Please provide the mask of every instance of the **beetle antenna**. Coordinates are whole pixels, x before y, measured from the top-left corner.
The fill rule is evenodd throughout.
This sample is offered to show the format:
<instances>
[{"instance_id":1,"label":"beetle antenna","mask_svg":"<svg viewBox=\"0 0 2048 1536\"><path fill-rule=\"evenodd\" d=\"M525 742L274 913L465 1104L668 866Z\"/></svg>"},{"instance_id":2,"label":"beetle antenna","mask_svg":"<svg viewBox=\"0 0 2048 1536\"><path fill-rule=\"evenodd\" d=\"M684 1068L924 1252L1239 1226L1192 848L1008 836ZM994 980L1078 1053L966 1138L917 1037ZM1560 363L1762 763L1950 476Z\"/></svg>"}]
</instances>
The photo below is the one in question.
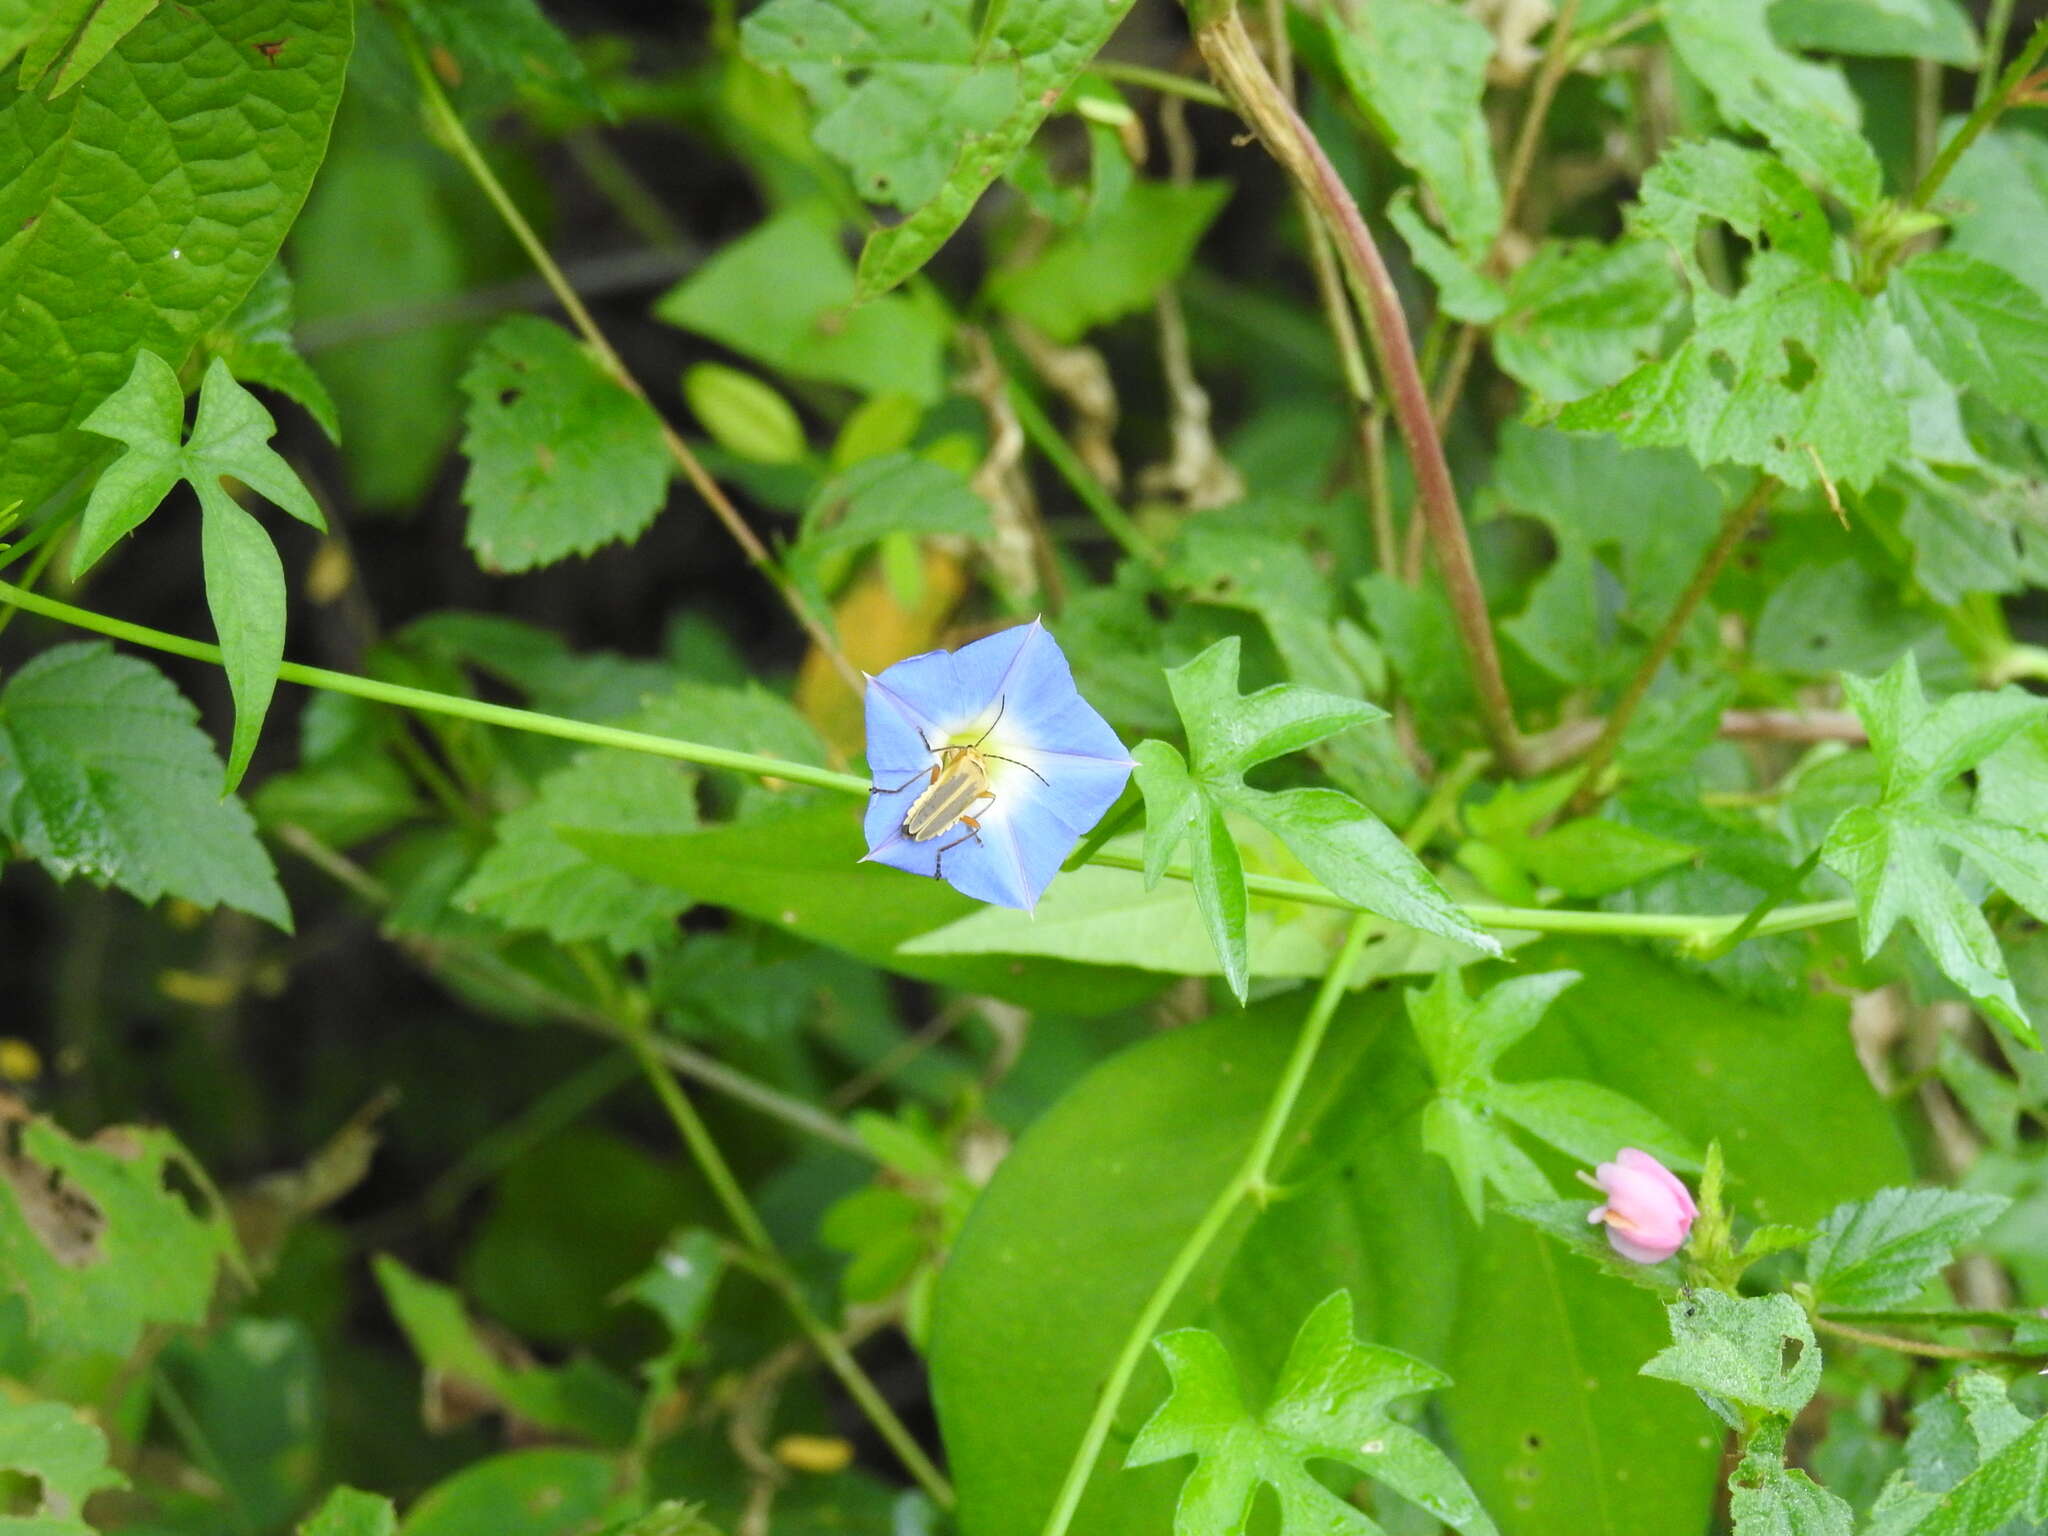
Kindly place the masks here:
<instances>
[{"instance_id":1,"label":"beetle antenna","mask_svg":"<svg viewBox=\"0 0 2048 1536\"><path fill-rule=\"evenodd\" d=\"M994 760L1012 764L1032 773L1034 777L1038 779L1041 784L1049 785L1042 774L1028 764L1016 759L992 753L984 753L983 755Z\"/></svg>"},{"instance_id":2,"label":"beetle antenna","mask_svg":"<svg viewBox=\"0 0 2048 1536\"><path fill-rule=\"evenodd\" d=\"M976 741L973 745L977 750L1000 723L1006 708L1006 695L1000 697L997 715L988 727Z\"/></svg>"}]
</instances>

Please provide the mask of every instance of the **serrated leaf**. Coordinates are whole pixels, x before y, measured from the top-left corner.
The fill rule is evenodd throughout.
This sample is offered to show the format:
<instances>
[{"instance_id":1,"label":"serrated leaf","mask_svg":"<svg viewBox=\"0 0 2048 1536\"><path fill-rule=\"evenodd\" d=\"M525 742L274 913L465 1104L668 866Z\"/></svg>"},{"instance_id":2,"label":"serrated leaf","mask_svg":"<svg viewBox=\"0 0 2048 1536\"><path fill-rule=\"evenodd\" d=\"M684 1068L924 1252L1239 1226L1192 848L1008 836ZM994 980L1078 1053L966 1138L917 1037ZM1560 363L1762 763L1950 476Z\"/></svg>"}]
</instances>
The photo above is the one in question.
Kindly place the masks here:
<instances>
[{"instance_id":1,"label":"serrated leaf","mask_svg":"<svg viewBox=\"0 0 2048 1536\"><path fill-rule=\"evenodd\" d=\"M1615 383L1651 356L1680 295L1667 251L1652 241L1626 240L1611 246L1588 241L1547 242L1508 280L1505 310L1490 340L1501 368L1547 402L1566 403Z\"/></svg>"},{"instance_id":2,"label":"serrated leaf","mask_svg":"<svg viewBox=\"0 0 2048 1536\"><path fill-rule=\"evenodd\" d=\"M0 1470L31 1481L39 1489L34 1508L11 1515L5 1526L23 1536L93 1536L82 1517L83 1504L96 1490L127 1487L128 1478L108 1465L108 1438L81 1410L64 1403L31 1400L0 1402Z\"/></svg>"},{"instance_id":3,"label":"serrated leaf","mask_svg":"<svg viewBox=\"0 0 2048 1536\"><path fill-rule=\"evenodd\" d=\"M0 1268L9 1289L25 1297L32 1336L55 1355L94 1353L123 1356L133 1350L146 1325L195 1325L204 1319L222 1265L240 1266L235 1236L225 1206L198 1165L169 1132L132 1126L107 1127L89 1141L76 1141L45 1117L30 1117L12 1103L4 1112L8 1151L0 1155ZM188 1203L184 1188L197 1188L197 1200Z\"/></svg>"},{"instance_id":4,"label":"serrated leaf","mask_svg":"<svg viewBox=\"0 0 2048 1536\"><path fill-rule=\"evenodd\" d=\"M460 383L468 399L462 449L470 464L462 495L470 513L465 539L485 569L525 571L611 542L637 539L666 500L671 464L660 420L649 405L609 377L587 350L557 326L533 316L515 316L500 323L479 347Z\"/></svg>"},{"instance_id":5,"label":"serrated leaf","mask_svg":"<svg viewBox=\"0 0 2048 1536\"><path fill-rule=\"evenodd\" d=\"M1230 195L1233 187L1223 180L1175 184L1141 180L1109 212L1057 237L1026 266L1002 268L988 282L988 297L999 309L1028 322L1056 342L1074 342L1090 329L1150 306L1162 288L1182 276L1197 246Z\"/></svg>"},{"instance_id":6,"label":"serrated leaf","mask_svg":"<svg viewBox=\"0 0 2048 1536\"><path fill-rule=\"evenodd\" d=\"M1434 0L1375 0L1375 4L1331 18L1330 33L1339 67L1353 98L1404 163L1414 170L1435 201L1453 242L1469 260L1483 259L1500 227L1503 207L1481 103L1495 44L1489 29L1459 7Z\"/></svg>"},{"instance_id":7,"label":"serrated leaf","mask_svg":"<svg viewBox=\"0 0 2048 1536\"><path fill-rule=\"evenodd\" d=\"M1942 250L1915 259L1895 271L1887 289L1903 325L1924 355L1955 385L1975 390L1992 402L2040 424L2048 424L2048 301L2002 269L1957 250Z\"/></svg>"},{"instance_id":8,"label":"serrated leaf","mask_svg":"<svg viewBox=\"0 0 2048 1536\"><path fill-rule=\"evenodd\" d=\"M1883 177L1875 154L1860 132L1860 109L1839 69L1807 62L1781 48L1771 33L1767 18L1772 0L1670 0L1663 17L1674 50L1689 72L1707 89L1728 121L1762 134L1793 166L1833 188L1856 212L1868 212L1880 195Z\"/></svg>"},{"instance_id":9,"label":"serrated leaf","mask_svg":"<svg viewBox=\"0 0 2048 1536\"><path fill-rule=\"evenodd\" d=\"M147 903L169 894L205 907L230 905L290 930L290 912L243 804L220 793L221 763L196 723L197 712L156 669L97 642L58 646L37 656L0 687L0 831L61 880L77 875L117 886Z\"/></svg>"},{"instance_id":10,"label":"serrated leaf","mask_svg":"<svg viewBox=\"0 0 2048 1536\"><path fill-rule=\"evenodd\" d=\"M1784 1425L1774 1422L1755 1434L1741 1463L1729 1477L1734 1536L1851 1536L1855 1516L1851 1506L1836 1494L1816 1483L1805 1471L1784 1466Z\"/></svg>"},{"instance_id":11,"label":"serrated leaf","mask_svg":"<svg viewBox=\"0 0 2048 1536\"><path fill-rule=\"evenodd\" d=\"M840 243L834 215L815 206L800 205L784 211L723 248L655 304L655 315L668 323L703 334L791 377L843 384L870 395L897 394L928 406L942 395L947 324L927 303L910 296L879 297L857 304L854 269Z\"/></svg>"},{"instance_id":12,"label":"serrated leaf","mask_svg":"<svg viewBox=\"0 0 2048 1536\"><path fill-rule=\"evenodd\" d=\"M332 443L341 442L340 414L326 386L296 349L293 334L293 287L282 260L271 263L239 306L201 339L206 350L226 363L237 380L275 390L296 402L314 419Z\"/></svg>"},{"instance_id":13,"label":"serrated leaf","mask_svg":"<svg viewBox=\"0 0 2048 1536\"><path fill-rule=\"evenodd\" d=\"M348 1487L337 1487L331 1491L316 1511L299 1525L299 1536L396 1536L398 1524L394 1507L389 1498Z\"/></svg>"},{"instance_id":14,"label":"serrated leaf","mask_svg":"<svg viewBox=\"0 0 2048 1536\"><path fill-rule=\"evenodd\" d=\"M691 898L677 887L639 880L563 841L563 831L655 838L689 833L698 826L693 776L666 760L624 751L597 748L541 780L535 800L499 819L496 841L453 899L460 905L514 930L545 932L560 944L601 941L620 955L655 944L672 932L676 918L691 905Z\"/></svg>"},{"instance_id":15,"label":"serrated leaf","mask_svg":"<svg viewBox=\"0 0 2048 1536\"><path fill-rule=\"evenodd\" d=\"M1789 1417L1799 1413L1820 1383L1821 1354L1807 1318L1794 1299L1782 1293L1740 1298L1704 1288L1671 1302L1666 1309L1675 1342L1644 1365L1641 1373L1690 1386L1733 1427L1744 1427L1727 1410L1728 1402Z\"/></svg>"},{"instance_id":16,"label":"serrated leaf","mask_svg":"<svg viewBox=\"0 0 2048 1536\"><path fill-rule=\"evenodd\" d=\"M1340 1289L1315 1308L1304 1321L1265 1407L1255 1416L1246 1409L1228 1353L1216 1335L1200 1329L1179 1329L1153 1341L1172 1377L1172 1393L1140 1431L1125 1462L1132 1468L1193 1454L1199 1459L1182 1490L1174 1525L1176 1536L1199 1536L1242 1529L1262 1484L1278 1497L1284 1536L1323 1536L1376 1530L1372 1522L1310 1474L1303 1463L1310 1458L1336 1460L1381 1482L1466 1536L1491 1536L1496 1528L1450 1459L1428 1439L1391 1416L1386 1406L1396 1399L1450 1384L1443 1374L1414 1357L1354 1340L1351 1294Z\"/></svg>"},{"instance_id":17,"label":"serrated leaf","mask_svg":"<svg viewBox=\"0 0 2048 1536\"><path fill-rule=\"evenodd\" d=\"M1902 406L1876 385L1884 373L1879 314L1858 291L1773 250L1751 260L1748 283L1736 298L1718 305L1668 359L1645 366L1613 386L1564 408L1558 423L1571 430L1605 430L1639 446L1685 446L1702 465L1731 462L1754 466L1792 485L1812 486L1824 475L1840 484L1865 487L1908 448L1908 423Z\"/></svg>"},{"instance_id":18,"label":"serrated leaf","mask_svg":"<svg viewBox=\"0 0 2048 1536\"><path fill-rule=\"evenodd\" d=\"M93 404L118 387L144 349L181 366L195 342L234 310L274 258L324 152L350 46L352 9L338 0L188 0L156 7L78 84L49 100L0 80L0 138L10 145L12 174L0 182L0 226L11 233L0 259L8 322L0 327L0 376L12 381L0 405L0 504L39 505L104 447L75 429ZM289 39L271 58L254 44Z\"/></svg>"},{"instance_id":19,"label":"serrated leaf","mask_svg":"<svg viewBox=\"0 0 2048 1536\"><path fill-rule=\"evenodd\" d=\"M1944 211L1953 210L1953 235L1950 248L1999 266L2027 284L2039 296L2048 300L2048 244L2038 237L2048 215L2048 138L2033 130L1995 128L1983 134L1955 166L1940 201ZM1959 120L1944 125L1944 138L1960 129Z\"/></svg>"},{"instance_id":20,"label":"serrated leaf","mask_svg":"<svg viewBox=\"0 0 2048 1536\"><path fill-rule=\"evenodd\" d=\"M1702 221L1726 223L1754 248L1778 251L1821 273L1828 270L1833 234L1818 199L1783 161L1719 138L1678 143L1665 150L1647 174L1629 218L1633 228L1662 239L1671 247L1690 277L1696 299L1715 294L1699 261L1699 234Z\"/></svg>"},{"instance_id":21,"label":"serrated leaf","mask_svg":"<svg viewBox=\"0 0 2048 1536\"><path fill-rule=\"evenodd\" d=\"M266 531L226 491L223 480L238 480L314 528L325 531L324 518L297 474L268 445L276 424L258 401L237 383L219 356L208 366L190 439L183 438L183 392L169 364L152 352L142 351L125 385L95 407L80 429L121 442L127 450L102 473L89 498L71 560L75 580L152 514L179 479L190 483L202 506L202 546L207 596L237 709L225 780L228 792L238 784L257 743L282 661L285 630L285 595L282 565Z\"/></svg>"},{"instance_id":22,"label":"serrated leaf","mask_svg":"<svg viewBox=\"0 0 2048 1536\"><path fill-rule=\"evenodd\" d=\"M1932 1188L1891 1188L1864 1200L1839 1205L1823 1222L1808 1254L1807 1281L1814 1287L1817 1304L1824 1308L1875 1311L1913 1301L1932 1278L1953 1261L1954 1250L1986 1229L2011 1204L2005 1197Z\"/></svg>"}]
</instances>

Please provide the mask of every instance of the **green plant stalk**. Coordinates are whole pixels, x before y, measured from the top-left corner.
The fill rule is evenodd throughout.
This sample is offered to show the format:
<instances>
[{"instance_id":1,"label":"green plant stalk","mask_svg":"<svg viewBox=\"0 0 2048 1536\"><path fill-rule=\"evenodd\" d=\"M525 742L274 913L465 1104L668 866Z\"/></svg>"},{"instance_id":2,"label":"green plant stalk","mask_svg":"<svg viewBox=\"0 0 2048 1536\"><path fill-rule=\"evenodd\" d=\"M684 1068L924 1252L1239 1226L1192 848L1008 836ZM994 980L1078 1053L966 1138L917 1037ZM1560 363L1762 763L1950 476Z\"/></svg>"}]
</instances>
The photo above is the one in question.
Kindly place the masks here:
<instances>
[{"instance_id":1,"label":"green plant stalk","mask_svg":"<svg viewBox=\"0 0 2048 1536\"><path fill-rule=\"evenodd\" d=\"M1008 399L1027 438L1045 456L1076 496L1126 554L1155 569L1165 564L1165 555L1147 539L1127 513L1088 470L1027 388L1012 381L1007 388Z\"/></svg>"},{"instance_id":2,"label":"green plant stalk","mask_svg":"<svg viewBox=\"0 0 2048 1536\"><path fill-rule=\"evenodd\" d=\"M1199 104L1226 109L1230 106L1228 99L1211 85L1193 78L1139 64L1097 58L1088 67L1088 71L1112 82L1174 95Z\"/></svg>"},{"instance_id":3,"label":"green plant stalk","mask_svg":"<svg viewBox=\"0 0 2048 1536\"><path fill-rule=\"evenodd\" d=\"M455 110L411 28L394 15L394 25L407 54L432 126L437 129L451 152L478 185L534 265L608 376L653 410L651 402L492 169ZM747 560L774 588L811 641L827 657L857 696L864 690L863 680L825 624L811 610L803 595L674 428L656 411L664 444L682 472L738 544Z\"/></svg>"},{"instance_id":4,"label":"green plant stalk","mask_svg":"<svg viewBox=\"0 0 2048 1536\"><path fill-rule=\"evenodd\" d=\"M1064 1536L1071 1523L1133 1375L1169 1309L1209 1249L1247 1197L1263 1204L1273 1187L1270 1180L1275 1152L1338 1004L1346 992L1346 981L1374 924L1364 915L1353 921L1338 955L1322 982L1245 1157L1174 1256L1135 1319L1108 1375L1041 1535Z\"/></svg>"},{"instance_id":5,"label":"green plant stalk","mask_svg":"<svg viewBox=\"0 0 2048 1536\"><path fill-rule=\"evenodd\" d=\"M1999 67L2016 6L2016 0L1990 0L1983 31L1981 60L1979 64L1973 102L1979 107L1990 98L1999 75Z\"/></svg>"},{"instance_id":6,"label":"green plant stalk","mask_svg":"<svg viewBox=\"0 0 2048 1536\"><path fill-rule=\"evenodd\" d=\"M803 1333L927 1495L944 1510L954 1508L954 1491L882 1396L835 1331L814 1310L730 1168L705 1123L662 1060L650 1030L642 1023L630 1027L630 1042L645 1075L752 1256L756 1273L777 1292Z\"/></svg>"},{"instance_id":7,"label":"green plant stalk","mask_svg":"<svg viewBox=\"0 0 2048 1536\"><path fill-rule=\"evenodd\" d=\"M820 767L378 681L332 670L284 663L279 679L415 710L599 746L607 746L860 796L870 793L870 780ZM1745 921L1748 914L1639 914L1467 904L1462 909L1475 924L1504 930L1686 939L1705 943ZM75 607L0 581L0 603L107 637L219 666L222 660L218 647ZM1246 872L1251 894L1346 911L1364 910L1320 885ZM1755 926L1754 933L1769 934L1834 923L1854 916L1854 902L1843 900L1777 909ZM1142 872L1143 860L1103 849L1092 860L1105 866ZM1178 868L1166 871L1172 879L1192 880L1191 871Z\"/></svg>"},{"instance_id":8,"label":"green plant stalk","mask_svg":"<svg viewBox=\"0 0 2048 1536\"><path fill-rule=\"evenodd\" d=\"M1912 195L1911 207L1926 209L1963 155L2012 103L2025 79L2039 66L2048 50L2048 20L2043 21L1998 79L1995 88L1982 97L1967 120L1944 147ZM1995 52L1988 52L1986 77L1996 56ZM1987 49L1998 47L1987 36Z\"/></svg>"}]
</instances>

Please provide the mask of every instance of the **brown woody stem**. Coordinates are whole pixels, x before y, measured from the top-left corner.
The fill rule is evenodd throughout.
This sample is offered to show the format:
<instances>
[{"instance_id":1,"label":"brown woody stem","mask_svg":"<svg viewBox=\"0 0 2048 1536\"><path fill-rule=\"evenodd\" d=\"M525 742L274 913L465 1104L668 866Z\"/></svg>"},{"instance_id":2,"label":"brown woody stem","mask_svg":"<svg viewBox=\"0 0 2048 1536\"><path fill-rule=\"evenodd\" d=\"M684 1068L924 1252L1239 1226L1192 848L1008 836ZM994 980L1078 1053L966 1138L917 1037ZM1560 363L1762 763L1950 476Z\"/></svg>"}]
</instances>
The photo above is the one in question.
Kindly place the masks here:
<instances>
[{"instance_id":1,"label":"brown woody stem","mask_svg":"<svg viewBox=\"0 0 2048 1536\"><path fill-rule=\"evenodd\" d=\"M1513 773L1520 772L1521 742L1457 497L1396 287L1356 204L1311 131L1269 73L1237 11L1204 17L1195 37L1210 70L1270 152L1303 191L1331 236L1362 304L1377 363L1416 477L1420 509L1444 579L1458 633L1472 670L1486 734L1498 760Z\"/></svg>"}]
</instances>

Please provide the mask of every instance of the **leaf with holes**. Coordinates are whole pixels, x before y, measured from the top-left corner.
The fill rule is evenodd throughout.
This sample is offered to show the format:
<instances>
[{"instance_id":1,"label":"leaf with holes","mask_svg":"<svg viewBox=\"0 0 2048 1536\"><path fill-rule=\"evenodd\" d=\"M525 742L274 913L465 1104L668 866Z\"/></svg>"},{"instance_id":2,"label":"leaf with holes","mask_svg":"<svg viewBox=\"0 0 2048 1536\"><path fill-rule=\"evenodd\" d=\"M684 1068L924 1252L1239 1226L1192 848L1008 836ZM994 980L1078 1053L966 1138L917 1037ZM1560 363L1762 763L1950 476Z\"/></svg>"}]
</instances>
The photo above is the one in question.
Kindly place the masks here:
<instances>
[{"instance_id":1,"label":"leaf with holes","mask_svg":"<svg viewBox=\"0 0 2048 1536\"><path fill-rule=\"evenodd\" d=\"M1335 1536L1342 1532L1372 1533L1379 1527L1308 1472L1307 1459L1334 1460L1365 1474L1467 1536L1494 1536L1495 1526L1454 1464L1435 1444L1388 1412L1394 1400L1449 1385L1449 1377L1411 1356L1355 1340L1351 1295L1341 1289L1324 1300L1305 1318L1264 1409L1255 1414L1246 1408L1229 1354L1215 1334L1193 1327L1164 1334L1153 1342L1172 1378L1171 1393L1137 1435L1125 1463L1133 1468L1194 1454L1198 1459L1182 1490L1174 1524L1176 1536L1243 1530L1261 1485L1277 1495L1283 1536Z\"/></svg>"},{"instance_id":2,"label":"leaf with holes","mask_svg":"<svg viewBox=\"0 0 2048 1536\"><path fill-rule=\"evenodd\" d=\"M26 1300L32 1337L53 1353L129 1354L148 1324L197 1325L206 1315L220 1267L240 1268L236 1240L223 1203L197 1164L169 1132L132 1126L108 1127L88 1141L75 1140L46 1118L28 1116L13 1100L0 1102L6 1144L0 1151L0 1275Z\"/></svg>"},{"instance_id":3,"label":"leaf with holes","mask_svg":"<svg viewBox=\"0 0 2048 1536\"><path fill-rule=\"evenodd\" d=\"M1735 1536L1851 1536L1855 1518L1853 1509L1843 1498L1814 1482L1805 1471L1784 1464L1785 1421L1774 1418L1759 1428L1745 1448L1745 1455L1728 1479Z\"/></svg>"},{"instance_id":4,"label":"leaf with holes","mask_svg":"<svg viewBox=\"0 0 2048 1536\"><path fill-rule=\"evenodd\" d=\"M1789 1417L1797 1414L1812 1397L1820 1381L1821 1357L1811 1325L1795 1299L1780 1293L1740 1298L1715 1290L1701 1289L1672 1302L1666 1308L1674 1342L1642 1367L1642 1374L1691 1386L1713 1411L1738 1430L1744 1427L1743 1418L1731 1405Z\"/></svg>"},{"instance_id":5,"label":"leaf with holes","mask_svg":"<svg viewBox=\"0 0 2048 1536\"><path fill-rule=\"evenodd\" d=\"M1680 296L1668 256L1658 243L1627 239L1612 246L1585 241L1548 241L1508 280L1505 311L1492 335L1492 347L1502 368L1538 396L1558 404L1574 400L1617 382L1650 357Z\"/></svg>"},{"instance_id":6,"label":"leaf with holes","mask_svg":"<svg viewBox=\"0 0 2048 1536\"><path fill-rule=\"evenodd\" d=\"M129 1479L108 1465L108 1445L106 1435L84 1412L67 1404L47 1401L13 1401L0 1403L0 1469L35 1483L39 1489L36 1509L7 1518L3 1528L24 1536L94 1536L82 1517L84 1502L100 1489L127 1487Z\"/></svg>"},{"instance_id":7,"label":"leaf with holes","mask_svg":"<svg viewBox=\"0 0 2048 1536\"><path fill-rule=\"evenodd\" d=\"M1686 447L1702 465L1732 462L1756 467L1794 486L1813 486L1823 477L1855 487L1867 486L1909 447L1905 410L1885 387L1879 315L1868 300L1850 286L1772 250L1752 259L1748 283L1734 300L1715 304L1690 337L1666 360L1646 365L1612 387L1567 406L1558 419L1566 429L1611 431L1629 444Z\"/></svg>"},{"instance_id":8,"label":"leaf with holes","mask_svg":"<svg viewBox=\"0 0 2048 1536\"><path fill-rule=\"evenodd\" d=\"M272 261L325 152L351 43L351 7L342 0L186 0L156 5L75 85L50 99L0 79L0 137L9 171L0 184L0 337L0 504L40 505L105 448L77 427L94 405L122 384L140 350L153 351L180 368L197 340L233 312ZM257 44L289 39L269 56ZM109 17L133 7L109 4Z\"/></svg>"},{"instance_id":9,"label":"leaf with holes","mask_svg":"<svg viewBox=\"0 0 2048 1536\"><path fill-rule=\"evenodd\" d=\"M1636 231L1662 239L1675 253L1690 278L1696 299L1717 297L1700 263L1699 229L1703 222L1725 223L1754 248L1778 251L1823 274L1829 269L1833 233L1818 199L1783 161L1721 138L1677 143L1662 153L1643 181L1638 202L1629 212L1629 222Z\"/></svg>"},{"instance_id":10,"label":"leaf with holes","mask_svg":"<svg viewBox=\"0 0 2048 1536\"><path fill-rule=\"evenodd\" d=\"M0 691L0 832L62 881L76 875L122 888L146 903L171 895L203 907L232 906L290 930L290 911L248 814L239 800L220 794L221 766L190 705L154 667L94 642L52 647L21 668Z\"/></svg>"},{"instance_id":11,"label":"leaf with holes","mask_svg":"<svg viewBox=\"0 0 2048 1536\"><path fill-rule=\"evenodd\" d=\"M517 316L501 322L481 344L460 384L468 399L462 449L471 464L461 493L470 513L466 540L485 569L520 572L640 535L664 504L671 466L661 423L649 405L608 376L590 352L560 328L536 317Z\"/></svg>"}]
</instances>

